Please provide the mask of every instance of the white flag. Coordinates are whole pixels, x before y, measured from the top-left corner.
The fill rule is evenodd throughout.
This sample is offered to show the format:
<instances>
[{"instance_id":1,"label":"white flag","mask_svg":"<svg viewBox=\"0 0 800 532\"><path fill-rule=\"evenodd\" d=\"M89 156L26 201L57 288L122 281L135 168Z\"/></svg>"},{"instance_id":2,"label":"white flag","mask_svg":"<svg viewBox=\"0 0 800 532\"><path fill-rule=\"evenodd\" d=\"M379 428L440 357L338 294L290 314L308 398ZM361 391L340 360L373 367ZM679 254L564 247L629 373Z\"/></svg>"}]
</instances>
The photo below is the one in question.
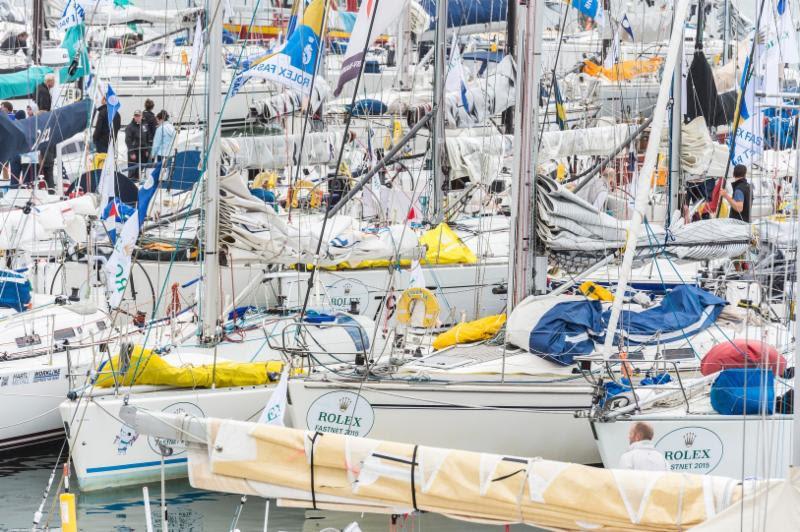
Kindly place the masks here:
<instances>
[{"instance_id":1,"label":"white flag","mask_svg":"<svg viewBox=\"0 0 800 532\"><path fill-rule=\"evenodd\" d=\"M115 155L113 143L109 143L108 152L106 156L99 180L97 192L100 194L100 214L102 215L110 198L115 196ZM98 117L98 120L103 120L105 117Z\"/></svg>"},{"instance_id":2,"label":"white flag","mask_svg":"<svg viewBox=\"0 0 800 532\"><path fill-rule=\"evenodd\" d=\"M61 17L56 26L59 31L64 31L78 25L84 21L84 8L75 0L68 0Z\"/></svg>"},{"instance_id":3,"label":"white flag","mask_svg":"<svg viewBox=\"0 0 800 532\"><path fill-rule=\"evenodd\" d=\"M196 73L202 59L204 37L203 39L202 16L197 16L196 25L192 49L189 67L189 71L186 75L193 75Z\"/></svg>"},{"instance_id":4,"label":"white flag","mask_svg":"<svg viewBox=\"0 0 800 532\"><path fill-rule=\"evenodd\" d=\"M340 76L334 94L338 96L347 82L356 78L360 74L364 57L365 47L372 44L401 15L406 8L407 0L382 0L378 2L370 1L362 1L353 30L350 36L347 49L343 57Z\"/></svg>"},{"instance_id":5,"label":"white flag","mask_svg":"<svg viewBox=\"0 0 800 532\"><path fill-rule=\"evenodd\" d=\"M410 276L409 283L409 288L425 288L426 284L425 283L424 274L419 260L412 260L411 267L409 272Z\"/></svg>"},{"instance_id":6,"label":"white flag","mask_svg":"<svg viewBox=\"0 0 800 532\"><path fill-rule=\"evenodd\" d=\"M286 412L289 374L289 365L285 364L278 384L269 399L259 419L259 423L282 426L284 426L284 417Z\"/></svg>"},{"instance_id":7,"label":"white flag","mask_svg":"<svg viewBox=\"0 0 800 532\"><path fill-rule=\"evenodd\" d=\"M138 212L134 212L125 223L119 237L116 242L114 250L105 267L109 305L113 308L119 306L127 287L131 268L132 256L139 233L139 219Z\"/></svg>"}]
</instances>

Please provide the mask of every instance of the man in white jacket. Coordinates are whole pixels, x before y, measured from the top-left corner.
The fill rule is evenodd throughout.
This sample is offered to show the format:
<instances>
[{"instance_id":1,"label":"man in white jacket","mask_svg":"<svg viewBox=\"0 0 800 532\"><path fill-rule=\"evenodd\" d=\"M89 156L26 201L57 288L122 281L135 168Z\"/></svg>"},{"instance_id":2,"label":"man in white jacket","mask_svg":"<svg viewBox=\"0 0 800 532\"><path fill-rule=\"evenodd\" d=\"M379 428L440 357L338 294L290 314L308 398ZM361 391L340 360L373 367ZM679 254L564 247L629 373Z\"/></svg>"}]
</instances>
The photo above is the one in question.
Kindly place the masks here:
<instances>
[{"instance_id":1,"label":"man in white jacket","mask_svg":"<svg viewBox=\"0 0 800 532\"><path fill-rule=\"evenodd\" d=\"M653 440L654 432L652 426L644 422L637 422L632 425L629 434L629 439L630 445L629 450L620 457L619 469L659 471L665 471L669 470L668 464L660 451L654 447Z\"/></svg>"}]
</instances>

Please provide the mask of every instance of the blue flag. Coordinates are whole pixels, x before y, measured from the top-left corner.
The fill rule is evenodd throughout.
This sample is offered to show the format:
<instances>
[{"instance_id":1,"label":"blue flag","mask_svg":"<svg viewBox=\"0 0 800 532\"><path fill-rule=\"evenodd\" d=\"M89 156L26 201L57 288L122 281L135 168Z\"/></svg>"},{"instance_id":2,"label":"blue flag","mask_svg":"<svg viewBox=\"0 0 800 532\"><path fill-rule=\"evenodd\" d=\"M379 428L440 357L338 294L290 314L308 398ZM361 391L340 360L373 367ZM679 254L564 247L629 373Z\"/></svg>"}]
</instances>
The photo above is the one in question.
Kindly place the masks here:
<instances>
[{"instance_id":1,"label":"blue flag","mask_svg":"<svg viewBox=\"0 0 800 532\"><path fill-rule=\"evenodd\" d=\"M586 16L593 19L602 19L603 15L603 10L601 0L572 0L572 6Z\"/></svg>"},{"instance_id":2,"label":"blue flag","mask_svg":"<svg viewBox=\"0 0 800 532\"><path fill-rule=\"evenodd\" d=\"M119 109L121 105L116 94L113 89L110 82L107 87L106 101L107 105L107 111L109 127L109 131L113 131L113 120Z\"/></svg>"},{"instance_id":3,"label":"blue flag","mask_svg":"<svg viewBox=\"0 0 800 532\"><path fill-rule=\"evenodd\" d=\"M159 180L162 167L162 161L158 161L149 173L138 193L138 206L139 226L141 228L148 211L149 205L158 187Z\"/></svg>"}]
</instances>

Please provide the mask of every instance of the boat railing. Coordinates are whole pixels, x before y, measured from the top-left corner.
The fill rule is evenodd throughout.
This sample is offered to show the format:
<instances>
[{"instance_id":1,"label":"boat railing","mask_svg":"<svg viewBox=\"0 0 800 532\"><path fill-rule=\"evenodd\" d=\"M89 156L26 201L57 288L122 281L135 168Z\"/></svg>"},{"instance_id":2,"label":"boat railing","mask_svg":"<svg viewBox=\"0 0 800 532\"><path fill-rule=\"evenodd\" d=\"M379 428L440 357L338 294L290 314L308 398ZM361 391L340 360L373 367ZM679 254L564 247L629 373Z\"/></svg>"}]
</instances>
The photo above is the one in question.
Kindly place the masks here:
<instances>
[{"instance_id":1,"label":"boat railing","mask_svg":"<svg viewBox=\"0 0 800 532\"><path fill-rule=\"evenodd\" d=\"M690 410L690 399L693 395L681 374L681 366L685 363L694 363L696 359L691 349L666 349L659 352L654 359L646 359L642 353L621 353L615 356L605 357L599 354L573 357L582 375L595 389L590 410L587 415L594 419L612 420L620 416L635 412L641 412L647 405L674 395L679 396L688 414ZM662 370L675 377L667 383L645 386L638 384L634 376L642 374L641 366L645 366L650 370ZM606 382L612 382L624 391L623 395L607 397ZM646 388L659 391L645 402L640 400L640 391ZM618 402L624 397L629 403L622 405Z\"/></svg>"},{"instance_id":2,"label":"boat railing","mask_svg":"<svg viewBox=\"0 0 800 532\"><path fill-rule=\"evenodd\" d=\"M318 362L323 357L337 363L355 363L362 366L367 360L367 351L370 341L363 328L357 323L320 323L296 322L285 325L278 336L271 336L266 339L271 349L282 353L288 357L300 357L308 360L309 364L313 361ZM335 351L324 345L314 336L314 331L337 329L343 330L353 341L354 350ZM280 343L276 343L276 338L280 338Z\"/></svg>"}]
</instances>

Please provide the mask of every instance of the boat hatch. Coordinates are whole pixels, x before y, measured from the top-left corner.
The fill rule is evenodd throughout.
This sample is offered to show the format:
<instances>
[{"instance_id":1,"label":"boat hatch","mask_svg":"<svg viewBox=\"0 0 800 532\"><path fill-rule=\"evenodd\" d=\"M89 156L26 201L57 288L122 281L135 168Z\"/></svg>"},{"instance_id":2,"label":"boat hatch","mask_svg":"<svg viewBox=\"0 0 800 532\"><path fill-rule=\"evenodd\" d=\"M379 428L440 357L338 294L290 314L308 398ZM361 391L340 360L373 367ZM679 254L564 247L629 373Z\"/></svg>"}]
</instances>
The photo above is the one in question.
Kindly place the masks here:
<instances>
[{"instance_id":1,"label":"boat hatch","mask_svg":"<svg viewBox=\"0 0 800 532\"><path fill-rule=\"evenodd\" d=\"M440 354L433 354L425 357L415 362L415 365L435 368L440 369L452 369L476 363L475 358L471 358L443 353L442 353Z\"/></svg>"},{"instance_id":2,"label":"boat hatch","mask_svg":"<svg viewBox=\"0 0 800 532\"><path fill-rule=\"evenodd\" d=\"M662 352L663 358L670 361L683 360L694 360L696 357L694 349L690 347L685 347L683 348L678 348L664 349Z\"/></svg>"}]
</instances>

